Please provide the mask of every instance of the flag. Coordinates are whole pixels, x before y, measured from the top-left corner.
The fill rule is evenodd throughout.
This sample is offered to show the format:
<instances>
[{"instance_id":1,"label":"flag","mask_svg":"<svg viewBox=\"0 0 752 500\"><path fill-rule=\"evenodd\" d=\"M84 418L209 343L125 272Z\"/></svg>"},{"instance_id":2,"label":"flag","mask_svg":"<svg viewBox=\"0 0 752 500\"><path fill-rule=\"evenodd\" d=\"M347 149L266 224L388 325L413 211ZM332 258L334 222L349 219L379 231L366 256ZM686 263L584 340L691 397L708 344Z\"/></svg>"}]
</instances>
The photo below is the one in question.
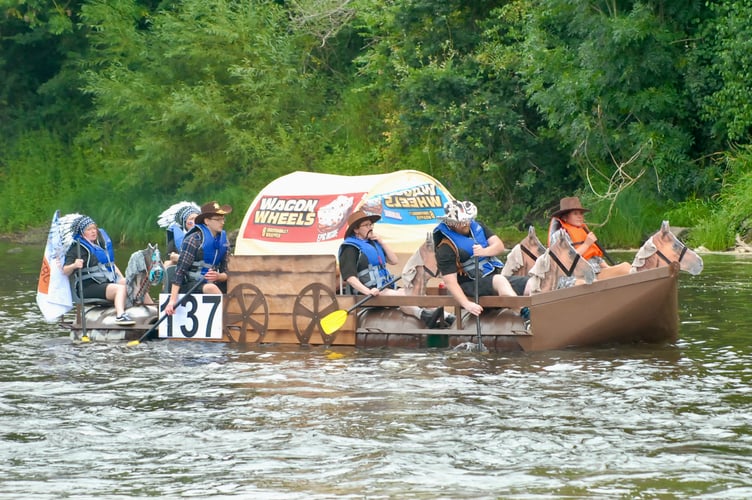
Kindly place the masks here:
<instances>
[{"instance_id":1,"label":"flag","mask_svg":"<svg viewBox=\"0 0 752 500\"><path fill-rule=\"evenodd\" d=\"M69 279L63 272L65 253L62 241L59 224L59 210L54 213L48 237L39 278L36 302L39 308L47 322L53 322L59 317L71 310L73 306L72 301Z\"/></svg>"}]
</instances>

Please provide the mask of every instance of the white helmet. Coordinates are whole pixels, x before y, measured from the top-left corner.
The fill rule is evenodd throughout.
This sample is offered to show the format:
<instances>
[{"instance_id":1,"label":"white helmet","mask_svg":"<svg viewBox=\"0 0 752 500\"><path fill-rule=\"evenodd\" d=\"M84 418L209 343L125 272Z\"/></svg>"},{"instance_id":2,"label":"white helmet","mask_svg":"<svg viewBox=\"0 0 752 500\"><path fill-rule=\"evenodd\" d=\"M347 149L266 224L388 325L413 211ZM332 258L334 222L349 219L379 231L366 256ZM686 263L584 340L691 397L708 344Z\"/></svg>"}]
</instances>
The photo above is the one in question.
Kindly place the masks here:
<instances>
[{"instance_id":1,"label":"white helmet","mask_svg":"<svg viewBox=\"0 0 752 500\"><path fill-rule=\"evenodd\" d=\"M444 205L445 215L442 219L451 222L469 222L475 219L477 215L477 208L471 201L465 201L451 200Z\"/></svg>"}]
</instances>

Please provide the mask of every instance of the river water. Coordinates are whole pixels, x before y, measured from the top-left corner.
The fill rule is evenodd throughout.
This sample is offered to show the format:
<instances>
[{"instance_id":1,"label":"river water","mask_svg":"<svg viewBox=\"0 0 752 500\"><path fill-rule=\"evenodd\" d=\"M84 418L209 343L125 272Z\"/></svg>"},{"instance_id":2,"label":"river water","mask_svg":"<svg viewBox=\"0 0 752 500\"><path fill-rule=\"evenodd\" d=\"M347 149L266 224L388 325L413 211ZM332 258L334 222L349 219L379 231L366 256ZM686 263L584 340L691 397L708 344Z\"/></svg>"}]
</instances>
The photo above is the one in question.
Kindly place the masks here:
<instances>
[{"instance_id":1,"label":"river water","mask_svg":"<svg viewBox=\"0 0 752 500\"><path fill-rule=\"evenodd\" d=\"M681 329L677 345L608 347L532 353L496 354L434 350L374 350L247 346L161 341L130 347L124 344L73 344L62 330L41 320L34 299L42 249L17 254L0 245L8 265L0 289L8 296L0 311L0 499L170 497L295 499L674 498L752 498L752 355L749 311L752 256L706 255L704 273L696 278L683 273L680 281Z\"/></svg>"}]
</instances>

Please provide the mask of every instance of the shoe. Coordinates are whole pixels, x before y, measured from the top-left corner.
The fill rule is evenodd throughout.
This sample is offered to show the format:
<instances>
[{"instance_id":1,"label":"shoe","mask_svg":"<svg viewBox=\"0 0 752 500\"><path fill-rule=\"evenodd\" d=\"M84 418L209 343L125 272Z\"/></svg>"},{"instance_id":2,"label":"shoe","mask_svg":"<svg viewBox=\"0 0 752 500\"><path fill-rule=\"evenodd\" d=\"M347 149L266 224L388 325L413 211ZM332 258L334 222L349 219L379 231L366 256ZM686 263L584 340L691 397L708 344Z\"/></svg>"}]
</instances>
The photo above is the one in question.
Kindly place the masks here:
<instances>
[{"instance_id":1,"label":"shoe","mask_svg":"<svg viewBox=\"0 0 752 500\"><path fill-rule=\"evenodd\" d=\"M453 325L456 319L455 315L451 313L447 313L443 319L442 327L449 328Z\"/></svg>"},{"instance_id":2,"label":"shoe","mask_svg":"<svg viewBox=\"0 0 752 500\"><path fill-rule=\"evenodd\" d=\"M431 329L435 329L439 327L439 322L443 315L443 307L438 307L432 313L424 309L422 310L420 315L422 320L427 328Z\"/></svg>"},{"instance_id":3,"label":"shoe","mask_svg":"<svg viewBox=\"0 0 752 500\"><path fill-rule=\"evenodd\" d=\"M525 320L529 320L530 318L530 311L528 307L526 306L520 309L520 317L521 317Z\"/></svg>"},{"instance_id":4,"label":"shoe","mask_svg":"<svg viewBox=\"0 0 752 500\"><path fill-rule=\"evenodd\" d=\"M530 311L528 307L523 307L520 311L520 316L523 320L523 323L525 330L529 332L531 328L530 313Z\"/></svg>"},{"instance_id":5,"label":"shoe","mask_svg":"<svg viewBox=\"0 0 752 500\"><path fill-rule=\"evenodd\" d=\"M130 318L126 313L123 314L115 318L115 323L118 325L122 326L126 326L135 325L135 321Z\"/></svg>"}]
</instances>

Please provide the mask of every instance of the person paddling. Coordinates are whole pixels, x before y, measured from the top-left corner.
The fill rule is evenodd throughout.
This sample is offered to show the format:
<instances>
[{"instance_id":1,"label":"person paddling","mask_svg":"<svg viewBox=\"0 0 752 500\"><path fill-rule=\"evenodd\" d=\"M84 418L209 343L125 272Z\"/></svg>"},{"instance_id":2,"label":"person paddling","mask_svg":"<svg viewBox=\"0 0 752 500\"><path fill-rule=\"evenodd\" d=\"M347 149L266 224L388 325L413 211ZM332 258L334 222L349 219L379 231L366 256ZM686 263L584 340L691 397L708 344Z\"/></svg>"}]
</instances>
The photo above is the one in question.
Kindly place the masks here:
<instances>
[{"instance_id":1,"label":"person paddling","mask_svg":"<svg viewBox=\"0 0 752 500\"><path fill-rule=\"evenodd\" d=\"M444 206L445 216L441 217L442 221L433 231L435 253L439 271L443 275L447 290L460 304L466 310L477 317L484 311L482 306L467 297L484 296L508 296L529 295L528 276L511 276L507 278L500 274L503 264L497 257L505 248L501 239L484 224L476 220L477 208L471 201L450 200ZM523 307L520 311L520 315L526 327L529 327L529 308Z\"/></svg>"},{"instance_id":2,"label":"person paddling","mask_svg":"<svg viewBox=\"0 0 752 500\"><path fill-rule=\"evenodd\" d=\"M206 281L203 285L198 287L199 293L210 294L221 294L226 292L226 283L228 278L227 265L229 254L229 244L224 227L226 215L232 212L232 207L228 205L220 205L217 201L212 201L201 206L201 210L195 221L195 226L184 238L176 268L175 279L171 286L170 292L171 296L165 308L165 314L174 315L179 294L192 290L197 281Z\"/></svg>"},{"instance_id":3,"label":"person paddling","mask_svg":"<svg viewBox=\"0 0 752 500\"><path fill-rule=\"evenodd\" d=\"M604 252L598 241L597 237L587 226L585 222L585 214L589 209L583 208L578 197L565 197L560 200L560 208L552 214L552 220L549 228L548 245L551 246L552 236L561 228L566 230L577 252L590 263L599 280L628 274L632 266L626 262L611 266L607 264L603 258Z\"/></svg>"},{"instance_id":4,"label":"person paddling","mask_svg":"<svg viewBox=\"0 0 752 500\"><path fill-rule=\"evenodd\" d=\"M342 278L350 292L376 296L381 295L405 295L404 289L385 288L381 287L394 279L387 268L387 264L395 265L398 261L397 255L374 230L374 224L381 219L381 215L369 214L360 210L350 215L344 240L339 249L339 265ZM403 306L399 308L405 314L422 320L427 328L438 328L444 315L444 308L438 308L431 311L415 306Z\"/></svg>"}]
</instances>

